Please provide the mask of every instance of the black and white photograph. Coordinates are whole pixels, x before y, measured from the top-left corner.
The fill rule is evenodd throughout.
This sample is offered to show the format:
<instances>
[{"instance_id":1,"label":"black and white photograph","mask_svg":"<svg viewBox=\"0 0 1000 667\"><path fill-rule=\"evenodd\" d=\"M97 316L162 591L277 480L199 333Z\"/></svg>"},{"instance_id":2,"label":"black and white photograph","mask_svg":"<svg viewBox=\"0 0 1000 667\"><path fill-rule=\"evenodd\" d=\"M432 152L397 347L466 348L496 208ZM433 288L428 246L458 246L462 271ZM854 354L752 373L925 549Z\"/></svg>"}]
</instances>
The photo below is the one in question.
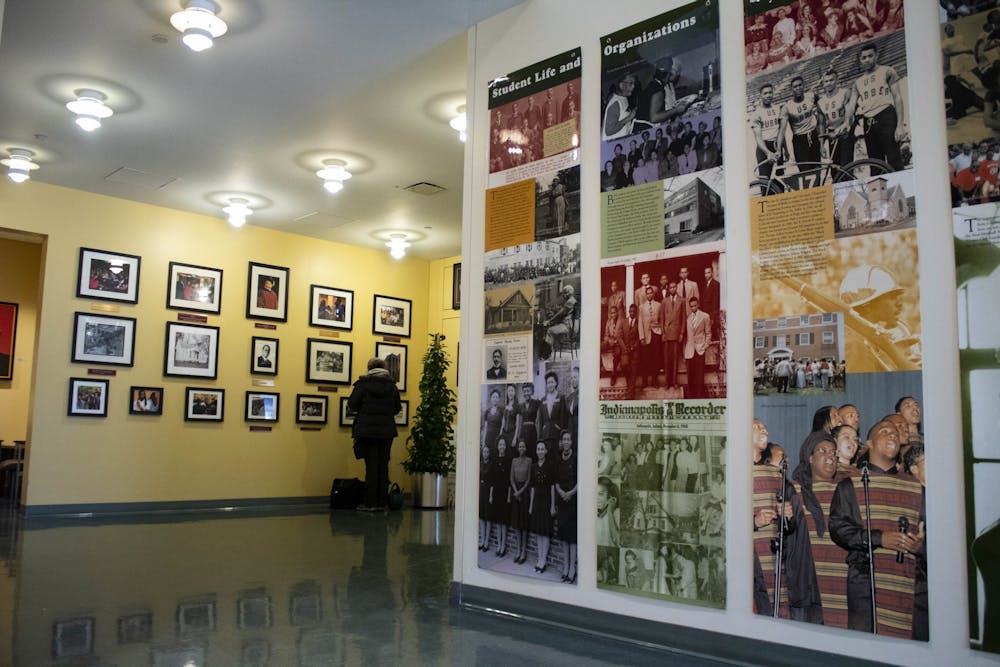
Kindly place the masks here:
<instances>
[{"instance_id":1,"label":"black and white photograph","mask_svg":"<svg viewBox=\"0 0 1000 667\"><path fill-rule=\"evenodd\" d=\"M486 290L484 297L484 331L487 335L498 334L523 333L531 332L533 323L532 316L532 306L535 295L534 284L527 282L512 286Z\"/></svg>"},{"instance_id":2,"label":"black and white photograph","mask_svg":"<svg viewBox=\"0 0 1000 667\"><path fill-rule=\"evenodd\" d=\"M460 310L461 306L461 284L462 266L461 261L452 265L452 277L451 300L453 310Z\"/></svg>"},{"instance_id":3,"label":"black and white photograph","mask_svg":"<svg viewBox=\"0 0 1000 667\"><path fill-rule=\"evenodd\" d=\"M571 167L538 175L535 179L535 240L542 240L580 233L580 166L577 164Z\"/></svg>"},{"instance_id":4,"label":"black and white photograph","mask_svg":"<svg viewBox=\"0 0 1000 667\"><path fill-rule=\"evenodd\" d=\"M601 41L605 54L602 60L601 139L601 191L614 190L721 166L722 158L721 93L720 89L718 7L715 3L693 3L603 37ZM668 34L661 34L660 27L670 24L677 27Z\"/></svg>"},{"instance_id":5,"label":"black and white photograph","mask_svg":"<svg viewBox=\"0 0 1000 667\"><path fill-rule=\"evenodd\" d=\"M394 416L394 423L398 426L407 426L409 421L409 400L403 399L402 398L400 411Z\"/></svg>"},{"instance_id":6,"label":"black and white photograph","mask_svg":"<svg viewBox=\"0 0 1000 667\"><path fill-rule=\"evenodd\" d=\"M185 421L195 421L222 422L224 418L224 407L225 389L194 387L185 387Z\"/></svg>"},{"instance_id":7,"label":"black and white photograph","mask_svg":"<svg viewBox=\"0 0 1000 667\"><path fill-rule=\"evenodd\" d=\"M164 376L198 377L214 379L217 375L217 366L219 335L219 327L168 322L166 326L166 334L164 364Z\"/></svg>"},{"instance_id":8,"label":"black and white photograph","mask_svg":"<svg viewBox=\"0 0 1000 667\"><path fill-rule=\"evenodd\" d=\"M52 644L52 657L56 659L92 655L94 650L94 631L95 619L91 617L84 617L56 621L53 625Z\"/></svg>"},{"instance_id":9,"label":"black and white photograph","mask_svg":"<svg viewBox=\"0 0 1000 667\"><path fill-rule=\"evenodd\" d=\"M724 240L725 236L724 194L725 188L723 168L717 167L694 174L684 176L668 177L663 180L664 196L664 245L666 249Z\"/></svg>"},{"instance_id":10,"label":"black and white photograph","mask_svg":"<svg viewBox=\"0 0 1000 667\"><path fill-rule=\"evenodd\" d=\"M178 635L199 634L216 630L216 604L214 600L203 600L199 599L180 603L177 608L177 629Z\"/></svg>"},{"instance_id":11,"label":"black and white photograph","mask_svg":"<svg viewBox=\"0 0 1000 667\"><path fill-rule=\"evenodd\" d=\"M352 343L345 341L333 341L324 339L311 338L307 340L306 382L320 384L342 384L349 385L352 381L351 371L352 361Z\"/></svg>"},{"instance_id":12,"label":"black and white photograph","mask_svg":"<svg viewBox=\"0 0 1000 667\"><path fill-rule=\"evenodd\" d=\"M578 272L580 265L580 234L574 234L565 237L538 241L491 250L485 254L484 287L489 290L514 284L533 281L540 278L563 275Z\"/></svg>"},{"instance_id":13,"label":"black and white photograph","mask_svg":"<svg viewBox=\"0 0 1000 667\"><path fill-rule=\"evenodd\" d=\"M575 358L579 350L581 306L579 301L581 282L579 273L538 280L534 285L534 312L535 320L533 328L534 345L533 350L536 362L552 359Z\"/></svg>"},{"instance_id":14,"label":"black and white photograph","mask_svg":"<svg viewBox=\"0 0 1000 667\"><path fill-rule=\"evenodd\" d=\"M170 261L168 270L167 289L167 308L181 310L191 310L219 314L221 310L222 284L223 273L222 269L194 265Z\"/></svg>"},{"instance_id":15,"label":"black and white photograph","mask_svg":"<svg viewBox=\"0 0 1000 667\"><path fill-rule=\"evenodd\" d=\"M287 321L287 303L289 272L289 268L253 262L251 260L248 265L246 318L270 320L283 322Z\"/></svg>"},{"instance_id":16,"label":"black and white photograph","mask_svg":"<svg viewBox=\"0 0 1000 667\"><path fill-rule=\"evenodd\" d=\"M67 412L67 416L107 417L109 381L96 379L74 377L69 379L69 392Z\"/></svg>"},{"instance_id":17,"label":"black and white photograph","mask_svg":"<svg viewBox=\"0 0 1000 667\"><path fill-rule=\"evenodd\" d=\"M310 326L351 330L353 326L353 314L354 292L349 290L312 284L310 292Z\"/></svg>"},{"instance_id":18,"label":"black and white photograph","mask_svg":"<svg viewBox=\"0 0 1000 667\"><path fill-rule=\"evenodd\" d=\"M493 382L506 380L508 375L506 358L507 346L499 345L493 346L488 344L486 352L486 357L490 362L485 373L485 382Z\"/></svg>"},{"instance_id":19,"label":"black and white photograph","mask_svg":"<svg viewBox=\"0 0 1000 667\"><path fill-rule=\"evenodd\" d=\"M373 309L373 333L408 338L411 334L412 300L376 294L374 298Z\"/></svg>"},{"instance_id":20,"label":"black and white photograph","mask_svg":"<svg viewBox=\"0 0 1000 667\"><path fill-rule=\"evenodd\" d=\"M328 397L323 395L301 394L297 394L296 399L296 423L303 424L327 424L328 402Z\"/></svg>"},{"instance_id":21,"label":"black and white photograph","mask_svg":"<svg viewBox=\"0 0 1000 667\"><path fill-rule=\"evenodd\" d=\"M253 336L251 340L250 361L250 373L254 375L277 375L278 371L278 363L279 339L275 338Z\"/></svg>"},{"instance_id":22,"label":"black and white photograph","mask_svg":"<svg viewBox=\"0 0 1000 667\"><path fill-rule=\"evenodd\" d=\"M147 643L151 641L152 637L152 613L145 612L120 616L117 621L118 641L119 645L134 643Z\"/></svg>"},{"instance_id":23,"label":"black and white photograph","mask_svg":"<svg viewBox=\"0 0 1000 667\"><path fill-rule=\"evenodd\" d=\"M245 421L273 422L277 422L279 413L279 402L280 394L276 392L247 391L245 399Z\"/></svg>"},{"instance_id":24,"label":"black and white photograph","mask_svg":"<svg viewBox=\"0 0 1000 667\"><path fill-rule=\"evenodd\" d=\"M396 382L397 389L401 392L405 392L407 385L407 371L408 349L406 345L392 343L376 342L375 351L375 356L382 359L386 362L386 369L389 371L390 375Z\"/></svg>"},{"instance_id":25,"label":"black and white photograph","mask_svg":"<svg viewBox=\"0 0 1000 667\"><path fill-rule=\"evenodd\" d=\"M264 629L273 626L271 597L264 592L255 590L242 593L239 598L237 605L238 609L238 625L241 630L254 629Z\"/></svg>"},{"instance_id":26,"label":"black and white photograph","mask_svg":"<svg viewBox=\"0 0 1000 667\"><path fill-rule=\"evenodd\" d=\"M80 247L76 297L114 301L133 304L138 302L139 279L141 258L135 255Z\"/></svg>"},{"instance_id":27,"label":"black and white photograph","mask_svg":"<svg viewBox=\"0 0 1000 667\"><path fill-rule=\"evenodd\" d=\"M72 362L77 363L94 363L125 366L133 366L136 323L136 318L92 314L77 312L74 318L74 329L72 353Z\"/></svg>"},{"instance_id":28,"label":"black and white photograph","mask_svg":"<svg viewBox=\"0 0 1000 667\"><path fill-rule=\"evenodd\" d=\"M756 76L747 82L747 137L752 196L763 196L874 177L904 170L913 166L910 145L908 75L904 32L898 31L875 39L839 49ZM853 107L853 122L849 127L846 110Z\"/></svg>"},{"instance_id":29,"label":"black and white photograph","mask_svg":"<svg viewBox=\"0 0 1000 667\"><path fill-rule=\"evenodd\" d=\"M347 395L339 398L339 414L338 423L340 427L348 427L353 425L356 413L349 408Z\"/></svg>"},{"instance_id":30,"label":"black and white photograph","mask_svg":"<svg viewBox=\"0 0 1000 667\"><path fill-rule=\"evenodd\" d=\"M129 401L129 414L138 415L162 415L163 407L163 387L139 386L132 386L130 390Z\"/></svg>"},{"instance_id":31,"label":"black and white photograph","mask_svg":"<svg viewBox=\"0 0 1000 667\"><path fill-rule=\"evenodd\" d=\"M995 0L979 1L976 9L968 2L954 4L966 10L960 15L954 14L941 24L941 45L944 68L944 81L948 144L960 146L966 142L973 144L995 140L1000 126L996 94L1000 82L997 78L1000 74L995 66L999 57L994 44L998 20L997 15L990 16L989 11L997 8Z\"/></svg>"}]
</instances>

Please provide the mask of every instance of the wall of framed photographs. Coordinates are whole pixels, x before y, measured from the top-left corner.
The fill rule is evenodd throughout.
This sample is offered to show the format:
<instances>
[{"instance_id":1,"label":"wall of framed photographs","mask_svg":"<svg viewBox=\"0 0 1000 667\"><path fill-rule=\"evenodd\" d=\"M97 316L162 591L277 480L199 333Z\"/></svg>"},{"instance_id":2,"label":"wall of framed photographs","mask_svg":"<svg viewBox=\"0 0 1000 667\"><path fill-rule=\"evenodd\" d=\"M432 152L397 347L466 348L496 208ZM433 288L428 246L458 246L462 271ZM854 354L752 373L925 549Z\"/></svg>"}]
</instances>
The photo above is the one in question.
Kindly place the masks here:
<instances>
[{"instance_id":1,"label":"wall of framed photographs","mask_svg":"<svg viewBox=\"0 0 1000 667\"><path fill-rule=\"evenodd\" d=\"M965 557L954 545L964 541L961 449L952 445L961 434L955 330L954 312L955 300L951 228L939 222L949 219L946 172L941 159L946 147L940 53L903 47L903 35L907 44L935 43L940 30L937 3L913 2L825 3L773 1L759 3L747 1L748 13L775 9L776 21L764 24L770 30L784 12L796 20L800 6L824 5L830 8L818 17L820 25L842 21L850 13L850 31L837 33L842 42L808 49L808 39L800 44L804 55L798 58L774 48L774 62L749 63L744 50L744 14L738 2L719 14L721 60L718 65L724 92L720 116L728 176L717 192L725 209L725 276L728 280L726 319L727 412L722 421L728 436L716 462L721 468L727 509L721 539L725 549L725 599L720 610L682 607L679 601L636 598L602 584L600 526L587 519L579 521L579 586L567 587L515 577L477 567L481 557L474 540L480 529L476 498L480 486L479 457L460 449L458 506L463 514L458 517L460 554L456 555L456 577L462 583L535 598L541 604L558 603L831 652L896 663L919 664L981 664L985 659L967 648ZM923 408L922 435L928 445L925 451L927 474L926 548L930 597L930 642L901 641L859 632L776 621L754 614L751 506L753 496L750 449L754 399L754 313L767 298L753 292L751 206L746 184L754 180L757 161L743 91L749 79L759 85L746 93L756 101L764 78L780 80L781 101L798 99L793 89L798 73L819 98L822 73L834 68L841 76L838 85L844 87L864 74L872 49L863 49L865 40L876 42L876 74L886 74L883 60L891 63L896 76L908 78L910 97L919 81L919 92L907 112L905 132L890 132L912 166L900 188L890 177L886 185L886 211L903 216L887 220L902 232L886 232L885 228L854 230L858 236L867 231L872 250L887 233L906 236L904 265L896 267L901 280L914 288L905 302L903 316L921 324L912 336L922 343L921 373L915 373L904 393L916 397ZM464 306L477 313L485 306L483 293L491 258L483 251L485 202L482 195L490 186L490 141L493 118L489 102L490 82L501 72L513 72L581 44L583 57L580 175L581 196L581 290L582 332L580 344L579 504L583 518L602 508L599 468L604 464L599 438L606 379L600 367L603 306L616 290L636 289L628 271L601 281L606 239L601 236L606 216L599 193L607 183L615 190L613 154L607 156L585 140L609 131L598 112L615 91L602 79L601 60L662 39L669 56L684 55L683 31L696 23L683 21L682 10L710 6L713 1L695 3L638 1L626 7L556 0L546 3L530 3L519 10L478 24L475 39L475 61L469 76L469 89L475 91L470 168L471 194L468 198L463 264L467 285ZM866 192L831 194L828 209L803 211L800 206L783 223L800 235L809 233L809 223L850 214L850 205L834 212L834 204L854 203L863 193L872 203L876 187L865 181ZM639 198L651 184L633 180L635 196L623 203L628 209L619 227L635 232L616 236L616 244L649 243L649 232L654 229ZM820 343L827 337L821 311L804 297L816 296L806 291L787 303L797 323L816 327L815 332L783 331L774 334L807 345L813 332ZM478 344L464 356L460 389L462 405L479 407L480 396L469 384L476 385L486 344ZM865 393L863 385L855 381L859 394L850 396L869 407L863 426L866 431L877 419L879 410L893 411L893 401ZM460 415L460 438L474 443L481 421L478 410L466 409ZM685 72L680 77L686 92L703 93L715 72ZM463 320L462 340L481 340L485 329L479 317ZM798 137L789 150L807 148L809 128L796 121L789 133ZM794 463L804 433L781 434ZM856 145L883 126L869 119L856 130ZM603 36L624 34L627 27L644 24L645 29L616 43L606 43ZM706 568L697 563L693 579L711 586L713 562ZM868 31L857 22L861 10L884 18ZM784 182L790 200L815 184ZM867 142L868 159L896 162L895 155L879 156L876 143ZM784 400L790 409L813 412L818 406L802 400ZM869 264L897 259L890 246L881 258L873 249ZM849 373L874 373L857 358ZM880 109L870 104L858 107L860 115L878 115ZM832 230L823 247L840 248ZM823 390L822 365L811 381ZM905 4L905 28L896 20L900 6ZM876 93L890 98L893 80ZM664 217L664 235L672 233L670 216ZM778 48L788 26L787 20L779 29ZM913 193L920 193L920 205L912 205ZM864 151L858 149L853 159L864 159ZM841 356L839 350L816 357ZM786 175L806 171L786 168ZM629 118L627 107L617 120ZM838 185L848 179L829 177ZM634 386L642 389L646 383L639 379ZM650 20L664 16L673 17L668 21ZM851 312L863 305L852 301ZM666 266L667 277L677 266ZM611 174L602 174L611 161ZM787 65L787 79L779 75ZM803 152L798 162L809 162ZM627 184L620 194L630 194ZM711 137L711 124L704 133Z\"/></svg>"},{"instance_id":2,"label":"wall of framed photographs","mask_svg":"<svg viewBox=\"0 0 1000 667\"><path fill-rule=\"evenodd\" d=\"M45 238L41 298L37 353L28 358L34 337L30 301L4 291L2 300L24 300L17 356L30 360L16 377L30 379L32 357L37 377L30 422L21 434L5 428L0 437L31 441L25 501L28 513L57 505L327 496L333 477L363 476L362 464L352 457L350 430L338 424L339 397L346 395L379 344L396 365L411 411L418 401L419 362L426 348L431 271L437 267L422 259L392 260L387 254L249 226L235 231L223 221L35 183L27 191L10 188L0 206L6 224ZM409 479L399 467L409 420L401 426L390 468L390 477L408 489ZM19 414L30 414L26 398Z\"/></svg>"},{"instance_id":3,"label":"wall of framed photographs","mask_svg":"<svg viewBox=\"0 0 1000 667\"><path fill-rule=\"evenodd\" d=\"M8 445L14 440L26 440L28 428L28 414L31 395L31 360L34 355L34 345L37 315L37 304L42 255L42 245L39 239L34 242L9 238L0 238L0 254L4 259L0 264L0 302L17 305L16 330L11 329L10 309L0 310L0 355L6 354L10 357L8 361L7 374L0 372L0 389L0 436Z\"/></svg>"}]
</instances>

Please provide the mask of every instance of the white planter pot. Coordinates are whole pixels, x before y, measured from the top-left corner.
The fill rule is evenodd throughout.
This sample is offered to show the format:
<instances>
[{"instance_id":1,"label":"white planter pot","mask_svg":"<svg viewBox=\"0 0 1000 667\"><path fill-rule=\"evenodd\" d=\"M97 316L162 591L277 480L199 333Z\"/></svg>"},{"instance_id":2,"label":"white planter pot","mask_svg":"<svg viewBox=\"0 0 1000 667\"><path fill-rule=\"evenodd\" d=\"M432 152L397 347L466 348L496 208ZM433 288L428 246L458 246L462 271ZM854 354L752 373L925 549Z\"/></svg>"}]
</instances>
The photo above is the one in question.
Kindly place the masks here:
<instances>
[{"instance_id":1,"label":"white planter pot","mask_svg":"<svg viewBox=\"0 0 1000 667\"><path fill-rule=\"evenodd\" d=\"M419 473L413 475L411 484L414 506L420 508L442 508L447 506L447 477L433 473Z\"/></svg>"}]
</instances>

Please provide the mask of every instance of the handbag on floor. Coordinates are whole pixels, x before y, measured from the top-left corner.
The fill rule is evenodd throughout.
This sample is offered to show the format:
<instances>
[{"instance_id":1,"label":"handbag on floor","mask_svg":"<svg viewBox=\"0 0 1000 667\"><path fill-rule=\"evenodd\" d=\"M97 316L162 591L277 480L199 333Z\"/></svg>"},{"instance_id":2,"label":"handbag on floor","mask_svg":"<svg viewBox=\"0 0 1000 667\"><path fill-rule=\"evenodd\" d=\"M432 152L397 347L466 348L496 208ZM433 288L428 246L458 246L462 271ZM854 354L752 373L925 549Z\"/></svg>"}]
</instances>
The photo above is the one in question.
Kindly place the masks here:
<instances>
[{"instance_id":1,"label":"handbag on floor","mask_svg":"<svg viewBox=\"0 0 1000 667\"><path fill-rule=\"evenodd\" d=\"M365 482L357 478L337 478L333 480L330 495L330 509L354 509L363 502L366 488Z\"/></svg>"},{"instance_id":2,"label":"handbag on floor","mask_svg":"<svg viewBox=\"0 0 1000 667\"><path fill-rule=\"evenodd\" d=\"M388 508L391 510L400 510L403 506L403 495L398 483L392 483L388 495Z\"/></svg>"}]
</instances>

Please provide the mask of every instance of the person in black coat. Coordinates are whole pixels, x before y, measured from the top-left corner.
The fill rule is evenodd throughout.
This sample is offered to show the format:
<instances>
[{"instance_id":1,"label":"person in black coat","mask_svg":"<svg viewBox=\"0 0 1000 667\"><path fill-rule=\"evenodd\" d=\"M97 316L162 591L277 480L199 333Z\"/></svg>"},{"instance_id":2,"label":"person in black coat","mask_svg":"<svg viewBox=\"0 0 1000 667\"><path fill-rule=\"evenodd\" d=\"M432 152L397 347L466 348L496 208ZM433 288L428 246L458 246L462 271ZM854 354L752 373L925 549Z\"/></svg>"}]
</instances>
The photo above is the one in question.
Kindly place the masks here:
<instances>
[{"instance_id":1,"label":"person in black coat","mask_svg":"<svg viewBox=\"0 0 1000 667\"><path fill-rule=\"evenodd\" d=\"M367 361L368 372L357 381L348 400L348 408L356 414L352 430L353 439L364 450L366 490L365 504L358 509L376 511L385 509L388 504L388 465L392 441L398 435L394 419L402 407L398 390L382 359L376 357Z\"/></svg>"}]
</instances>

